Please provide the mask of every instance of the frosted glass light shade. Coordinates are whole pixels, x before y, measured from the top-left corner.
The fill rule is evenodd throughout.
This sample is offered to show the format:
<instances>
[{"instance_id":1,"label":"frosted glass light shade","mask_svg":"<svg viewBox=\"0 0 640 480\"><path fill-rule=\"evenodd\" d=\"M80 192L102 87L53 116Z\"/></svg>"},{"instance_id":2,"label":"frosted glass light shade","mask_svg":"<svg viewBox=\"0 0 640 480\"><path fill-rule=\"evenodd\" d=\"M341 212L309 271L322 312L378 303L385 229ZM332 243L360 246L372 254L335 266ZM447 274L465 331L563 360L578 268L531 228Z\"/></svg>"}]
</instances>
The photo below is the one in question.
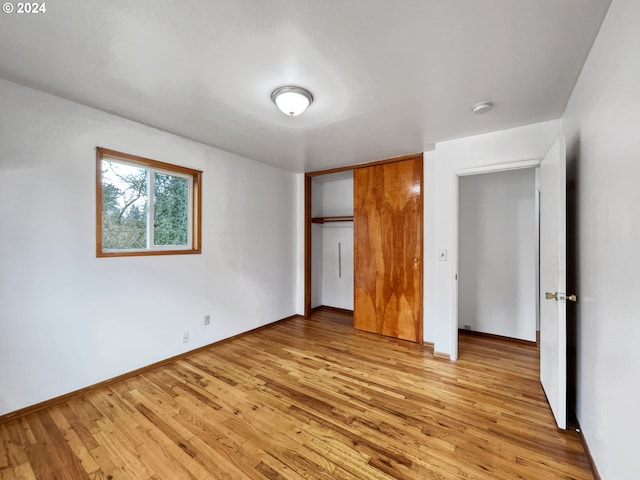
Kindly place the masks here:
<instances>
[{"instance_id":1,"label":"frosted glass light shade","mask_svg":"<svg viewBox=\"0 0 640 480\"><path fill-rule=\"evenodd\" d=\"M285 86L278 88L272 92L271 97L274 102L283 113L290 116L296 116L304 112L313 101L313 96L309 91L303 88L294 86Z\"/></svg>"}]
</instances>

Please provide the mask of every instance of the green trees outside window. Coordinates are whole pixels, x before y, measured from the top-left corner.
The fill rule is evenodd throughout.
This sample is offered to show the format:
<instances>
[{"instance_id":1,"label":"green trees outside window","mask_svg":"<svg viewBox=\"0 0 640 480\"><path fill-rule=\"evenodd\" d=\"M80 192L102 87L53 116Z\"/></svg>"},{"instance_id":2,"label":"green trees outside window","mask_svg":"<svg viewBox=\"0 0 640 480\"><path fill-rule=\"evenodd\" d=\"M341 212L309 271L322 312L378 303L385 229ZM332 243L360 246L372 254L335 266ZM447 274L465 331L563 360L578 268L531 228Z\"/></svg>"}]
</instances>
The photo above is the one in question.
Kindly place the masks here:
<instances>
[{"instance_id":1,"label":"green trees outside window","mask_svg":"<svg viewBox=\"0 0 640 480\"><path fill-rule=\"evenodd\" d=\"M158 246L167 245L187 245L189 232L188 225L188 178L171 175L156 173L154 177L154 245Z\"/></svg>"}]
</instances>

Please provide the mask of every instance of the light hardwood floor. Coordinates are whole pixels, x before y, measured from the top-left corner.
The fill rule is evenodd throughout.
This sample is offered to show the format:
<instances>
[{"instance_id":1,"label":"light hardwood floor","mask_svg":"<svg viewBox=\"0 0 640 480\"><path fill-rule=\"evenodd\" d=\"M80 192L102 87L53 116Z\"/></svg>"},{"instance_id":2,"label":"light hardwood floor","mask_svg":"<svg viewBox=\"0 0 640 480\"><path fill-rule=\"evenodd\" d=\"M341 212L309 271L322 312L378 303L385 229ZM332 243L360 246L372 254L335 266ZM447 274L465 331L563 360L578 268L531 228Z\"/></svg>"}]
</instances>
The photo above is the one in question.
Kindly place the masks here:
<instances>
[{"instance_id":1,"label":"light hardwood floor","mask_svg":"<svg viewBox=\"0 0 640 480\"><path fill-rule=\"evenodd\" d=\"M349 316L321 310L310 320L295 318L220 344L162 367L72 399L60 405L0 425L0 479L114 479L396 479L593 479L577 434L557 430L538 380L538 358L535 346L461 334L460 359L455 363L434 358L429 350L416 344L352 330Z\"/></svg>"}]
</instances>

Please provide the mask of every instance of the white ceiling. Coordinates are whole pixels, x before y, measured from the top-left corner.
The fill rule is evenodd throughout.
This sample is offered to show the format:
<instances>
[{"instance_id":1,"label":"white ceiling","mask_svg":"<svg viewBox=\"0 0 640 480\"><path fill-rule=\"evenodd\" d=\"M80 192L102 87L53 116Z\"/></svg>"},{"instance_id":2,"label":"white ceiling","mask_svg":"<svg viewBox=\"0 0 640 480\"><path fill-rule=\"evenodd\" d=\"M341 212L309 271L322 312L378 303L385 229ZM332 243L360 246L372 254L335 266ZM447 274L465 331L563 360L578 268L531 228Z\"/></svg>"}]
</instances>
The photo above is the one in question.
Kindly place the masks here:
<instances>
[{"instance_id":1,"label":"white ceiling","mask_svg":"<svg viewBox=\"0 0 640 480\"><path fill-rule=\"evenodd\" d=\"M48 0L46 14L0 14L0 73L1 77L294 172L314 171L430 150L436 142L560 117L611 0L262 0L116 1L96 0ZM300 117L286 117L269 100L272 89L289 84L304 86L312 92L316 101ZM482 100L494 101L495 109L486 115L471 115L470 106Z\"/></svg>"}]
</instances>

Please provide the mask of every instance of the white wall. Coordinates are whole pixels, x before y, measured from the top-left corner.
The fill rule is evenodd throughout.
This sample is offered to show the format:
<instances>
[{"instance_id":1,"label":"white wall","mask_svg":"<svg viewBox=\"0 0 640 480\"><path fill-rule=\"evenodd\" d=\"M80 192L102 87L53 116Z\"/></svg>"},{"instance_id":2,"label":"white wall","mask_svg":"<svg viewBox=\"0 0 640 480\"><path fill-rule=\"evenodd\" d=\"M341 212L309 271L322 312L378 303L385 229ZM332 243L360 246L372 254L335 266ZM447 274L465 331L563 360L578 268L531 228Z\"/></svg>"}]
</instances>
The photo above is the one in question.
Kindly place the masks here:
<instances>
[{"instance_id":1,"label":"white wall","mask_svg":"<svg viewBox=\"0 0 640 480\"><path fill-rule=\"evenodd\" d=\"M637 301L640 296L640 215L638 211L640 203L640 4L637 0L614 0L568 104L564 117L571 163L568 178L575 182L577 191L577 243L578 265L577 292L578 296L577 353L577 415L600 474L604 480L628 480L638 478L637 454L638 404L640 396L640 308Z\"/></svg>"},{"instance_id":2,"label":"white wall","mask_svg":"<svg viewBox=\"0 0 640 480\"><path fill-rule=\"evenodd\" d=\"M354 292L353 249L354 251L353 222L339 222L323 224L323 258L322 301L323 305L353 310ZM322 216L348 216L354 214L353 193L354 187L352 170L332 175L324 176L337 179L322 183ZM342 263L341 276L338 275L337 242L341 244Z\"/></svg>"},{"instance_id":3,"label":"white wall","mask_svg":"<svg viewBox=\"0 0 640 480\"><path fill-rule=\"evenodd\" d=\"M354 244L354 237L353 222L338 222L336 223L327 223L322 226L322 305L352 310L354 305L354 260L353 256ZM341 269L338 267L338 242L340 246Z\"/></svg>"},{"instance_id":4,"label":"white wall","mask_svg":"<svg viewBox=\"0 0 640 480\"><path fill-rule=\"evenodd\" d=\"M311 309L323 305L323 228L321 224L312 224L311 227Z\"/></svg>"},{"instance_id":5,"label":"white wall","mask_svg":"<svg viewBox=\"0 0 640 480\"><path fill-rule=\"evenodd\" d=\"M14 411L195 348L292 315L295 311L296 269L296 176L256 162L5 81L0 81L0 376L0 414ZM203 170L203 253L198 255L104 258L95 257L95 146L104 147ZM190 342L183 346L180 334L190 332ZM211 314L211 326L203 327L203 315Z\"/></svg>"},{"instance_id":6,"label":"white wall","mask_svg":"<svg viewBox=\"0 0 640 480\"><path fill-rule=\"evenodd\" d=\"M322 184L322 216L345 216L353 215L354 209L354 196L353 171L341 173L340 178L347 175L350 177L342 180L329 181L325 180Z\"/></svg>"},{"instance_id":7,"label":"white wall","mask_svg":"<svg viewBox=\"0 0 640 480\"><path fill-rule=\"evenodd\" d=\"M535 169L531 168L484 174L461 176L459 182L459 263L458 328L464 328L467 324L471 330L531 341L536 340L535 206Z\"/></svg>"},{"instance_id":8,"label":"white wall","mask_svg":"<svg viewBox=\"0 0 640 480\"><path fill-rule=\"evenodd\" d=\"M323 270L322 228L322 224L311 224L311 309L322 305ZM322 184L316 179L312 177L311 188L311 216L316 217L323 216L323 191Z\"/></svg>"},{"instance_id":9,"label":"white wall","mask_svg":"<svg viewBox=\"0 0 640 480\"><path fill-rule=\"evenodd\" d=\"M457 197L458 175L484 170L504 170L516 163L520 166L542 158L561 132L562 121L557 120L435 144L435 151L425 153L425 197L424 322L424 341L433 342L435 351L451 355L452 360L457 358L457 324L454 311L457 307L453 286L457 264L455 253L454 223L457 218ZM445 248L449 253L447 262L438 261L438 251Z\"/></svg>"},{"instance_id":10,"label":"white wall","mask_svg":"<svg viewBox=\"0 0 640 480\"><path fill-rule=\"evenodd\" d=\"M311 216L316 217L323 216L323 208L324 192L323 185L317 177L313 177L311 183Z\"/></svg>"},{"instance_id":11,"label":"white wall","mask_svg":"<svg viewBox=\"0 0 640 480\"><path fill-rule=\"evenodd\" d=\"M296 282L295 307L296 314L300 315L304 315L305 305L305 226L306 222L305 201L305 173L296 174L296 223Z\"/></svg>"},{"instance_id":12,"label":"white wall","mask_svg":"<svg viewBox=\"0 0 640 480\"><path fill-rule=\"evenodd\" d=\"M322 305L353 310L353 297L354 293L353 276L353 222L335 222L337 223L312 224L312 267L311 304L312 308ZM337 173L317 176L312 178L312 216L348 216L353 215L353 171L345 171ZM341 276L339 276L338 261L338 242L341 246L342 261Z\"/></svg>"}]
</instances>

